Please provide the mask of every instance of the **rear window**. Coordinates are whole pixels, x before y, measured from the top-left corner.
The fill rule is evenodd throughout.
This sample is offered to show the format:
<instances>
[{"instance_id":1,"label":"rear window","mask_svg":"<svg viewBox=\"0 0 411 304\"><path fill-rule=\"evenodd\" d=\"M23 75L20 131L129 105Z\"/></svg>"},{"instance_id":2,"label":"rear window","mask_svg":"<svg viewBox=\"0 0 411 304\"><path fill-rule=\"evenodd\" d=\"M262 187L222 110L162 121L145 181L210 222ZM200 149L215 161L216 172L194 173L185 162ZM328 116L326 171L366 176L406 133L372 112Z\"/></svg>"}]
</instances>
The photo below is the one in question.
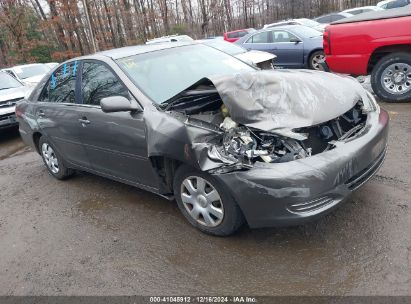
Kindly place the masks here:
<instances>
[{"instance_id":1,"label":"rear window","mask_svg":"<svg viewBox=\"0 0 411 304\"><path fill-rule=\"evenodd\" d=\"M235 32L227 34L227 37L231 39L234 38L238 38L239 37L238 33L240 32Z\"/></svg>"},{"instance_id":2,"label":"rear window","mask_svg":"<svg viewBox=\"0 0 411 304\"><path fill-rule=\"evenodd\" d=\"M238 32L238 37L242 37L248 34L248 32L246 31L240 31L242 32Z\"/></svg>"}]
</instances>

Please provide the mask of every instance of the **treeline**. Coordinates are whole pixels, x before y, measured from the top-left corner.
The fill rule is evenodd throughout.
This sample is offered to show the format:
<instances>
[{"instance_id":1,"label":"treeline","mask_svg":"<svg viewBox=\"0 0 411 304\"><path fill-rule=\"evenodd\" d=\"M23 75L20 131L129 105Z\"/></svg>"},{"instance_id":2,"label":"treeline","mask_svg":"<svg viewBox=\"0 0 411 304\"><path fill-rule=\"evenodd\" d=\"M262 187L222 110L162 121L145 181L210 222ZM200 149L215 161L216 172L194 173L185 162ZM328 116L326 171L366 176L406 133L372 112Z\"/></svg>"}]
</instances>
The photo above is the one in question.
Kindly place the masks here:
<instances>
[{"instance_id":1,"label":"treeline","mask_svg":"<svg viewBox=\"0 0 411 304\"><path fill-rule=\"evenodd\" d=\"M251 27L258 28L267 23L282 19L303 17L312 18L330 12L358 6L375 5L379 0L0 0L0 66L9 66L17 63L59 61L75 56L87 54L100 50L144 43L147 39L170 34L187 34L196 39L208 36L222 35L225 31Z\"/></svg>"}]
</instances>

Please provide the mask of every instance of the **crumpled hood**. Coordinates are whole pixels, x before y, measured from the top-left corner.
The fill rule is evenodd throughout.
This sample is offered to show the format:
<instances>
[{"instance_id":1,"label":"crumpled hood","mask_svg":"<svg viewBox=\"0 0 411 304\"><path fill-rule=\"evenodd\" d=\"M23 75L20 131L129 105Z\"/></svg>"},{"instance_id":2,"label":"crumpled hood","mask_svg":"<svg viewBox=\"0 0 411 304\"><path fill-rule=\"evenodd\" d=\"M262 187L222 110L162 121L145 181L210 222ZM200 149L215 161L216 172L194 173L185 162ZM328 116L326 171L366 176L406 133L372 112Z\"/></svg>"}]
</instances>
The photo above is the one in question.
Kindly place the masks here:
<instances>
[{"instance_id":1,"label":"crumpled hood","mask_svg":"<svg viewBox=\"0 0 411 304\"><path fill-rule=\"evenodd\" d=\"M265 131L291 135L292 129L306 127L319 124L335 118L350 110L358 101L368 99L367 93L357 81L350 77L345 77L325 72L304 70L276 70L274 71L259 71L243 73L232 75L214 76L209 78L216 88L228 110L232 119L238 123Z\"/></svg>"}]
</instances>

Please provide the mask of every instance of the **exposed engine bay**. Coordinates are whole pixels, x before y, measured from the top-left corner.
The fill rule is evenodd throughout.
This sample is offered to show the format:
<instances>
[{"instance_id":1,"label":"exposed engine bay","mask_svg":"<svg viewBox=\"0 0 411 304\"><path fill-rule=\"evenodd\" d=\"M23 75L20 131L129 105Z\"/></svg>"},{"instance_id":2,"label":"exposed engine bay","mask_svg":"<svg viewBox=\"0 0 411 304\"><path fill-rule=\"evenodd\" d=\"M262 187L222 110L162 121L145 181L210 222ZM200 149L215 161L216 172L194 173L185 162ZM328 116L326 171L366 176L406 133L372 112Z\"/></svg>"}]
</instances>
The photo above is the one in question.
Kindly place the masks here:
<instances>
[{"instance_id":1,"label":"exposed engine bay","mask_svg":"<svg viewBox=\"0 0 411 304\"><path fill-rule=\"evenodd\" d=\"M208 129L216 134L216 138L209 142L208 156L211 160L229 165L240 165L244 167L251 166L254 162L278 163L287 162L304 158L333 149L336 141L348 140L364 128L367 116L364 110L362 101L358 101L351 109L334 119L315 125L292 130L295 136L289 137L273 132L266 131L240 124L233 120L215 87L211 83L190 88L181 93L168 103L164 110L170 110L182 113L188 117L186 123L192 125L195 120L195 126Z\"/></svg>"},{"instance_id":2,"label":"exposed engine bay","mask_svg":"<svg viewBox=\"0 0 411 304\"><path fill-rule=\"evenodd\" d=\"M362 113L360 101L356 106L346 113L335 119L317 126L310 127L297 130L297 132L301 133L307 138L304 140L298 140L281 136L268 132L252 129L248 127L239 125L233 121L230 117L226 117L220 127L226 132L223 134L221 146L216 148L220 154L224 154L227 157L233 157L243 163L250 164L256 161L263 161L269 163L274 163L287 162L311 156L334 148L333 142L348 139L356 134L364 127L366 119L366 115Z\"/></svg>"}]
</instances>

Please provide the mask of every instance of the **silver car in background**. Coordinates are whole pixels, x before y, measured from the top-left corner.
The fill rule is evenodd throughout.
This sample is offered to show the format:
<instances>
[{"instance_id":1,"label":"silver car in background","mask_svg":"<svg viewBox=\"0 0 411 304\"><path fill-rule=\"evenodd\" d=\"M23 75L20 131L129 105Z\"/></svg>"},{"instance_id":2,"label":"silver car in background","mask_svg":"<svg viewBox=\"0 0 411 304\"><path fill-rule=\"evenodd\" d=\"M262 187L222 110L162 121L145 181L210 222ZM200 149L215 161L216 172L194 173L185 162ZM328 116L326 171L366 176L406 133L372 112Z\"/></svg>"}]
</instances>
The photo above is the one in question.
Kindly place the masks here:
<instances>
[{"instance_id":1,"label":"silver car in background","mask_svg":"<svg viewBox=\"0 0 411 304\"><path fill-rule=\"evenodd\" d=\"M31 90L20 82L5 72L0 71L0 129L8 128L10 127L17 126L18 122L17 124L15 113L15 106L18 101L23 99Z\"/></svg>"}]
</instances>

